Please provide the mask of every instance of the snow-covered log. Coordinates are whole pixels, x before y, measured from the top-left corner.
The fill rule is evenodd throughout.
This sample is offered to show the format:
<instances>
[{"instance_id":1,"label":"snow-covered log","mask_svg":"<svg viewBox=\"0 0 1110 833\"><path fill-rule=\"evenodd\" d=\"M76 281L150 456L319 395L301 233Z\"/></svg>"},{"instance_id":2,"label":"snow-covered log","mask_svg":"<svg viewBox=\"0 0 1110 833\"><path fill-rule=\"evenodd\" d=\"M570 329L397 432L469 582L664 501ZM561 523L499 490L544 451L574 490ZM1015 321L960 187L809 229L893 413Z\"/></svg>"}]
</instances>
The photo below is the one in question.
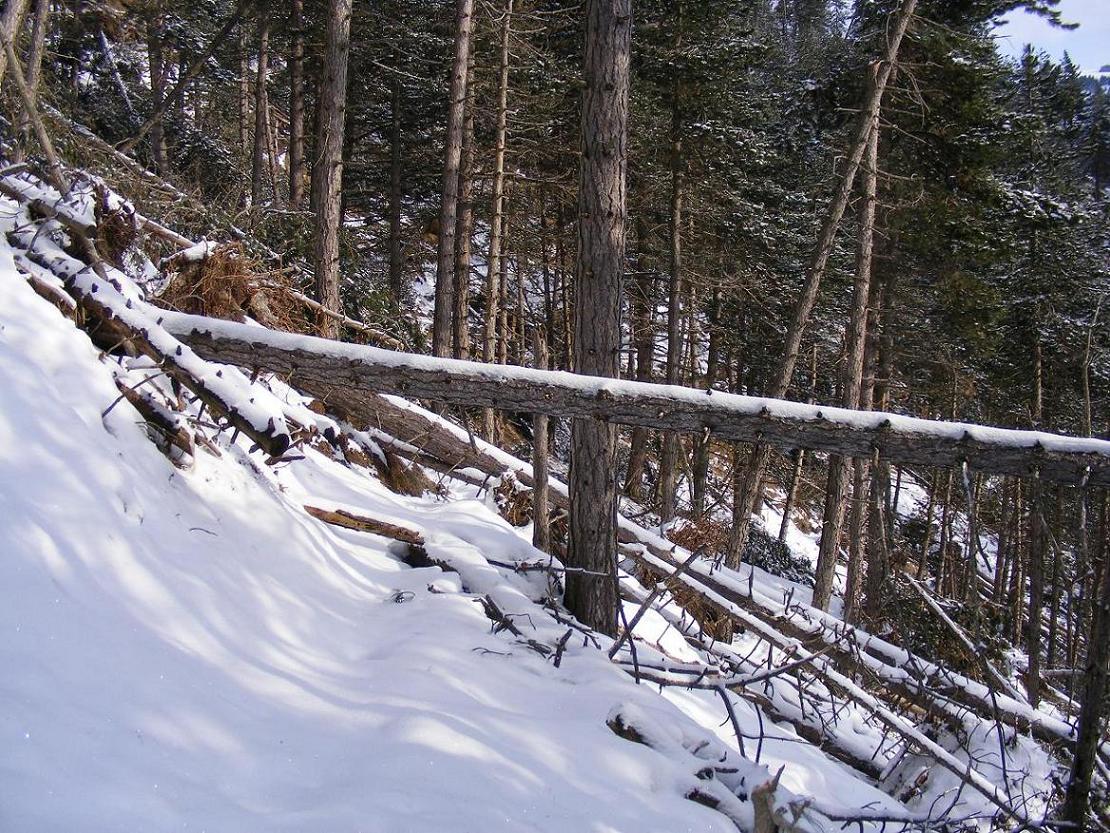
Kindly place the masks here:
<instances>
[{"instance_id":1,"label":"snow-covered log","mask_svg":"<svg viewBox=\"0 0 1110 833\"><path fill-rule=\"evenodd\" d=\"M766 443L786 449L801 448L869 459L875 452L894 463L925 467L967 466L978 471L1027 477L1040 473L1040 479L1069 485L1110 486L1110 441L919 419L881 412L866 412L646 383L588 377L567 373L428 357L254 328L228 322L166 312L162 324L208 359L275 372L302 388L361 389L459 405L582 418L597 418L613 423L695 434L710 433L723 440Z\"/></svg>"}]
</instances>

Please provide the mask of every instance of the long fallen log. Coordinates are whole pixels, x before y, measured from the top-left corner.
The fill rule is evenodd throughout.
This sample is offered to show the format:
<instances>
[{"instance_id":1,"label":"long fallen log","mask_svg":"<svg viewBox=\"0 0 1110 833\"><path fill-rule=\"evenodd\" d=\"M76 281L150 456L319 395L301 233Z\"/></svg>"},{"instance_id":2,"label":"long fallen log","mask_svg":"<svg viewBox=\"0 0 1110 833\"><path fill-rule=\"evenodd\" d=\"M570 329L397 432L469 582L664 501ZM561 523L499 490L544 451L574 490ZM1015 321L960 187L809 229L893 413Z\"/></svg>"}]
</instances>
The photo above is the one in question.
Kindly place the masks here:
<instances>
[{"instance_id":1,"label":"long fallen log","mask_svg":"<svg viewBox=\"0 0 1110 833\"><path fill-rule=\"evenodd\" d=\"M700 435L710 433L722 440L765 443L787 449L802 448L868 459L875 453L895 464L937 467L967 466L980 472L1028 477L1038 474L1042 480L1072 485L1110 486L1110 441L920 419L881 412L865 412L670 386L422 356L254 328L230 322L166 312L162 325L209 359L275 372L299 387L326 384L332 389L364 390L467 406L580 418L596 418L618 424Z\"/></svg>"}]
</instances>

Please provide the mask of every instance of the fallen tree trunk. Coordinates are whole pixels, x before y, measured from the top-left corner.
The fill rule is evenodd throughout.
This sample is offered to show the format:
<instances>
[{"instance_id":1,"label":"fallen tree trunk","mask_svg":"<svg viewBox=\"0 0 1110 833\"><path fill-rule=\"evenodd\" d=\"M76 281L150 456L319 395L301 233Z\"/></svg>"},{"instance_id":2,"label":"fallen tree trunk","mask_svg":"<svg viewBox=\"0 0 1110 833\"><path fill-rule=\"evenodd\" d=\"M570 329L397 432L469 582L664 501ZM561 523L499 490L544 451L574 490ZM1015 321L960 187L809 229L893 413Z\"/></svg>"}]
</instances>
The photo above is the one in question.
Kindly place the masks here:
<instances>
[{"instance_id":1,"label":"fallen tree trunk","mask_svg":"<svg viewBox=\"0 0 1110 833\"><path fill-rule=\"evenodd\" d=\"M1039 472L1041 480L1073 485L1110 486L1110 441L924 420L879 412L865 412L638 382L597 378L558 372L428 357L287 334L176 313L166 313L162 324L208 359L275 372L303 389L325 386L333 393L364 390L460 405L579 418L596 418L613 423L702 435L708 432L723 440L764 443L788 449L799 447L852 457L871 458L877 450L882 458L898 464L938 467L963 465L982 472L1030 477Z\"/></svg>"},{"instance_id":2,"label":"fallen tree trunk","mask_svg":"<svg viewBox=\"0 0 1110 833\"><path fill-rule=\"evenodd\" d=\"M164 450L169 457L169 447L175 447L183 454L191 458L195 456L195 446L192 434L180 418L133 386L127 385L123 379L117 377L116 384L122 398L127 400L165 444Z\"/></svg>"}]
</instances>

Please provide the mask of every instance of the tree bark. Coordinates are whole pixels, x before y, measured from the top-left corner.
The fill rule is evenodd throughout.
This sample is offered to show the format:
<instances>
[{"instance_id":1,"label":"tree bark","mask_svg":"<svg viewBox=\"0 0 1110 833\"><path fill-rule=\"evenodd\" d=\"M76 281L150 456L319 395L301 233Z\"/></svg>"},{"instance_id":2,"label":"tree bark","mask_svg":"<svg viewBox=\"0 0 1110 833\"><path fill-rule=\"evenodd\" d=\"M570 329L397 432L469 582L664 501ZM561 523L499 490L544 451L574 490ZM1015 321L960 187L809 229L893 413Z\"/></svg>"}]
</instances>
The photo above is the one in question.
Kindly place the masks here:
<instances>
[{"instance_id":1,"label":"tree bark","mask_svg":"<svg viewBox=\"0 0 1110 833\"><path fill-rule=\"evenodd\" d=\"M651 382L654 357L654 335L653 317L655 305L654 285L651 273L645 266L642 256L636 276L635 289L631 294L630 307L633 318L632 338L635 346L636 368L636 380L643 382ZM631 433L628 467L625 482L625 491L633 500L644 502L644 476L647 457L647 443L649 432L646 428L636 426ZM636 224L637 238L642 246L646 236L642 221L638 220Z\"/></svg>"},{"instance_id":2,"label":"tree bark","mask_svg":"<svg viewBox=\"0 0 1110 833\"><path fill-rule=\"evenodd\" d=\"M669 224L670 250L667 325L667 353L665 369L665 382L670 385L679 385L683 350L682 336L683 264L682 239L684 196L684 163L682 133L682 85L676 74L671 91L671 191ZM674 518L678 472L678 459L681 452L679 437L669 431L662 437L662 451L660 463L660 502L659 515L662 526L667 524ZM680 0L676 5L675 37L673 47L676 53L682 48L682 4Z\"/></svg>"},{"instance_id":3,"label":"tree bark","mask_svg":"<svg viewBox=\"0 0 1110 833\"><path fill-rule=\"evenodd\" d=\"M162 49L163 32L161 18L154 18L148 22L148 66L151 78L151 89L155 112L160 109L165 95L165 67ZM150 132L152 153L155 172L165 175L167 168L167 149L162 118L160 117L152 127Z\"/></svg>"},{"instance_id":4,"label":"tree bark","mask_svg":"<svg viewBox=\"0 0 1110 833\"><path fill-rule=\"evenodd\" d=\"M317 300L326 308L336 313L340 312L339 281L339 231L341 223L341 192L343 169L342 153L345 133L348 65L352 0L328 0L323 76L318 86L318 132L315 145L315 162L312 173L312 200L315 212L314 237L314 252ZM338 323L331 317L323 316L319 323L321 334L328 338L336 338L339 332Z\"/></svg>"},{"instance_id":5,"label":"tree bark","mask_svg":"<svg viewBox=\"0 0 1110 833\"><path fill-rule=\"evenodd\" d=\"M15 46L18 42L28 5L28 0L8 0L3 13L0 17L0 24L3 28L6 38ZM9 66L9 59L7 53L0 53L0 84L1 86Z\"/></svg>"},{"instance_id":6,"label":"tree bark","mask_svg":"<svg viewBox=\"0 0 1110 833\"><path fill-rule=\"evenodd\" d=\"M1064 820L1072 823L1072 830L1086 830L1091 782L1105 713L1110 675L1110 556L1106 542L1110 534L1107 523L1107 503L1104 494L1102 504L1102 567L1098 595L1089 637L1084 677L1085 683L1077 730L1076 750L1068 785L1062 814ZM1085 492L1080 499L1087 499Z\"/></svg>"},{"instance_id":7,"label":"tree bark","mask_svg":"<svg viewBox=\"0 0 1110 833\"><path fill-rule=\"evenodd\" d=\"M876 121L868 137L863 169L863 199L861 208L859 242L851 311L845 337L846 356L842 379L842 406L851 409L859 408L867 330L867 304L870 292L876 200L879 128ZM826 611L832 595L839 544L846 506L846 491L852 463L841 456L830 460L823 524L815 573L816 578L813 593L813 606ZM864 479L860 478L856 485L862 491Z\"/></svg>"},{"instance_id":8,"label":"tree bark","mask_svg":"<svg viewBox=\"0 0 1110 833\"><path fill-rule=\"evenodd\" d=\"M238 117L240 162L244 163L250 158L250 91L249 68L249 49L246 28L240 27L238 37L239 76L238 83Z\"/></svg>"},{"instance_id":9,"label":"tree bark","mask_svg":"<svg viewBox=\"0 0 1110 833\"><path fill-rule=\"evenodd\" d=\"M52 0L35 0L35 4L30 47L27 60L26 83L33 102L37 99L45 42L45 37L48 26ZM23 160L32 130L29 116L26 109L20 109L17 118L17 127L18 139L14 161L19 162ZM0 49L0 55L5 54Z\"/></svg>"},{"instance_id":10,"label":"tree bark","mask_svg":"<svg viewBox=\"0 0 1110 833\"><path fill-rule=\"evenodd\" d=\"M627 132L631 31L631 0L587 0L579 189L579 225L576 273L575 372L615 378L619 373L621 293L625 253ZM568 608L585 624L609 635L616 635L617 588L616 575L616 540L615 427L592 420L576 420L572 426L570 477L571 502L568 565L590 572L568 572L565 597Z\"/></svg>"},{"instance_id":11,"label":"tree bark","mask_svg":"<svg viewBox=\"0 0 1110 833\"><path fill-rule=\"evenodd\" d=\"M164 326L210 356L227 363L262 368L289 378L334 377L333 387L358 388L445 403L531 413L694 434L710 431L725 441L748 442L761 438L770 446L786 449L799 447L867 459L877 450L883 458L915 468L968 466L973 471L1031 477L1038 472L1042 481L1073 485L1110 486L1110 440L1082 440L1043 433L1036 436L1037 446L1031 445L1030 432L996 428L982 430L961 423L921 420L880 412L850 412L796 403L624 381L617 385L603 377L568 379L564 375L511 366L500 367L471 362L435 361L423 356L352 344L337 352L333 344L304 337L290 341L288 334L222 321L215 335L205 319L163 311ZM609 344L591 348L576 367L589 367L588 360L612 374L619 360L619 344L614 337ZM614 319L620 313L610 309L606 317ZM598 356L607 356L611 364L603 365ZM599 312L590 320L604 323Z\"/></svg>"},{"instance_id":12,"label":"tree bark","mask_svg":"<svg viewBox=\"0 0 1110 833\"><path fill-rule=\"evenodd\" d=\"M916 6L916 0L903 0L890 25L885 55L878 65L864 100L854 138L847 157L845 167L825 217L807 271L805 283L797 302L785 342L782 362L770 394L771 398L784 398L789 388L805 328L812 310L833 249L837 232L847 206L857 172L869 142L870 133L877 122L881 100L897 59L899 48ZM755 446L740 490L741 506L733 511L734 521L727 550L727 563L736 565L747 541L751 515L758 497L769 454L764 446Z\"/></svg>"},{"instance_id":13,"label":"tree bark","mask_svg":"<svg viewBox=\"0 0 1110 833\"><path fill-rule=\"evenodd\" d=\"M305 90L304 73L305 46L304 29L304 0L291 0L291 39L289 60L290 90L289 133L289 207L296 211L303 207L306 175L304 129Z\"/></svg>"},{"instance_id":14,"label":"tree bark","mask_svg":"<svg viewBox=\"0 0 1110 833\"><path fill-rule=\"evenodd\" d=\"M695 520L703 518L705 512L712 437L704 434L695 439L691 492L692 504L692 515ZM719 301L718 289L714 288L709 304L708 323L707 369L704 384L706 391L713 390L717 382L718 368L720 352Z\"/></svg>"},{"instance_id":15,"label":"tree bark","mask_svg":"<svg viewBox=\"0 0 1110 833\"><path fill-rule=\"evenodd\" d=\"M471 238L473 222L474 119L472 94L468 93L468 101L464 123L462 157L459 175L457 221L456 225L453 306L453 331L452 335L453 357L460 359L469 359L469 297L471 265Z\"/></svg>"},{"instance_id":16,"label":"tree bark","mask_svg":"<svg viewBox=\"0 0 1110 833\"><path fill-rule=\"evenodd\" d=\"M549 416L537 414L533 418L533 546L545 552L551 552L551 537L548 492L548 440ZM543 333L539 327L533 330L533 348L536 368L547 369L547 348Z\"/></svg>"},{"instance_id":17,"label":"tree bark","mask_svg":"<svg viewBox=\"0 0 1110 833\"><path fill-rule=\"evenodd\" d=\"M1043 487L1039 478L1033 478L1030 497L1028 574L1029 584L1028 618L1026 636L1026 650L1028 657L1028 666L1026 676L1026 689L1031 707L1036 708L1041 699L1041 665L1044 595L1044 561L1046 542L1046 524L1043 514Z\"/></svg>"},{"instance_id":18,"label":"tree bark","mask_svg":"<svg viewBox=\"0 0 1110 833\"><path fill-rule=\"evenodd\" d=\"M513 0L506 0L501 23L501 32L495 139L495 151L492 188L492 206L489 248L485 289L485 310L482 359L488 363L495 361L497 357L497 336L501 291L500 285L502 236L504 216L504 182L509 72L509 53Z\"/></svg>"},{"instance_id":19,"label":"tree bark","mask_svg":"<svg viewBox=\"0 0 1110 833\"><path fill-rule=\"evenodd\" d=\"M449 86L449 106L445 136L441 207L432 331L432 348L434 356L445 357L451 354L453 297L455 281L455 242L457 230L458 194L465 116L473 5L473 0L457 0L453 64Z\"/></svg>"},{"instance_id":20,"label":"tree bark","mask_svg":"<svg viewBox=\"0 0 1110 833\"><path fill-rule=\"evenodd\" d=\"M389 283L391 298L399 308L404 293L401 232L402 198L402 187L401 108L402 94L400 81L394 79L391 98L390 168L389 218L390 228Z\"/></svg>"},{"instance_id":21,"label":"tree bark","mask_svg":"<svg viewBox=\"0 0 1110 833\"><path fill-rule=\"evenodd\" d=\"M263 199L263 182L268 143L268 126L267 121L268 99L267 93L269 48L270 18L265 9L259 14L258 27L257 63L255 78L254 103L254 136L252 156L251 183L251 208L254 213L259 212Z\"/></svg>"}]
</instances>

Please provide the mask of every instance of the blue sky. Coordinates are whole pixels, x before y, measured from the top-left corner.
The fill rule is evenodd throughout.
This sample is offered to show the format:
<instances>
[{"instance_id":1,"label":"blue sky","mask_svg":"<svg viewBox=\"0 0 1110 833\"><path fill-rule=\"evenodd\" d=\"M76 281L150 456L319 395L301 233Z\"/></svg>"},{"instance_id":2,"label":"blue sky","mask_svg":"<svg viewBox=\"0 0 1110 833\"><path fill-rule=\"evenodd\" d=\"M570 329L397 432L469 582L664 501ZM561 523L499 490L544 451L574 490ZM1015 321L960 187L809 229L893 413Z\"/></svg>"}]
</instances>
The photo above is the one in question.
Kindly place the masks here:
<instances>
[{"instance_id":1,"label":"blue sky","mask_svg":"<svg viewBox=\"0 0 1110 833\"><path fill-rule=\"evenodd\" d=\"M1081 24L1078 29L1070 31L1050 27L1039 18L1024 12L1018 12L1010 16L1006 24L1000 26L994 31L1003 54L1019 54L1026 42L1059 58L1067 50L1073 61L1085 72L1095 74L1102 67L1110 64L1110 0L1061 0L1058 7L1064 20Z\"/></svg>"}]
</instances>

